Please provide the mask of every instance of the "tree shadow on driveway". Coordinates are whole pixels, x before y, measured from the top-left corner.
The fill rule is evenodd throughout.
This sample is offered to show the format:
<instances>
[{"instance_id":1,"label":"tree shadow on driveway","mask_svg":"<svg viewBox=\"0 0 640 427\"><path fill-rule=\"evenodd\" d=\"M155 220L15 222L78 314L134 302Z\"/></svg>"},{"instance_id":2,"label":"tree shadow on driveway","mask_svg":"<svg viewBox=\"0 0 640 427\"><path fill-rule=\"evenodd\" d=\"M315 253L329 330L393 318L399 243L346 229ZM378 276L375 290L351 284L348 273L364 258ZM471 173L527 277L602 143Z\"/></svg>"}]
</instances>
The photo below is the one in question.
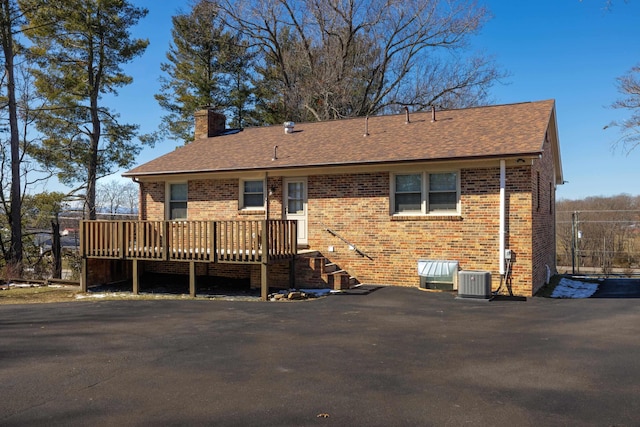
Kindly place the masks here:
<instances>
[{"instance_id":1,"label":"tree shadow on driveway","mask_svg":"<svg viewBox=\"0 0 640 427\"><path fill-rule=\"evenodd\" d=\"M598 287L598 290L590 298L614 298L618 299L623 298L640 298L640 279L618 278L609 278L604 280Z\"/></svg>"}]
</instances>

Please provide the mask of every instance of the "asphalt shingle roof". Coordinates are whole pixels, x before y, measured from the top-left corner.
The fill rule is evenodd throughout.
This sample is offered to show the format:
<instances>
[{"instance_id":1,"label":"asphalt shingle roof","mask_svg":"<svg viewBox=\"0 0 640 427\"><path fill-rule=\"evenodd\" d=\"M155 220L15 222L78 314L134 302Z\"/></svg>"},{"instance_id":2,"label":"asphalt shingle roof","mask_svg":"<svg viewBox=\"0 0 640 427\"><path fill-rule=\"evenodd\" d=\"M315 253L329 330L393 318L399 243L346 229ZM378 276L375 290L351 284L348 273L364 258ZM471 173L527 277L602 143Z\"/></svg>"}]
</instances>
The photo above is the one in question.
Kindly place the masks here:
<instances>
[{"instance_id":1,"label":"asphalt shingle roof","mask_svg":"<svg viewBox=\"0 0 640 427\"><path fill-rule=\"evenodd\" d=\"M369 117L368 122L368 136L364 136L365 130L365 118L359 118L297 124L293 133L286 135L282 126L257 127L209 138L201 138L127 172L125 176L135 176L243 170L270 170L284 168L371 164L464 159L475 159L537 154L542 151L545 135L554 111L554 100L542 101L454 110L436 111L436 121L432 122L431 112L411 113L409 125L404 114ZM272 160L277 145L277 159Z\"/></svg>"}]
</instances>

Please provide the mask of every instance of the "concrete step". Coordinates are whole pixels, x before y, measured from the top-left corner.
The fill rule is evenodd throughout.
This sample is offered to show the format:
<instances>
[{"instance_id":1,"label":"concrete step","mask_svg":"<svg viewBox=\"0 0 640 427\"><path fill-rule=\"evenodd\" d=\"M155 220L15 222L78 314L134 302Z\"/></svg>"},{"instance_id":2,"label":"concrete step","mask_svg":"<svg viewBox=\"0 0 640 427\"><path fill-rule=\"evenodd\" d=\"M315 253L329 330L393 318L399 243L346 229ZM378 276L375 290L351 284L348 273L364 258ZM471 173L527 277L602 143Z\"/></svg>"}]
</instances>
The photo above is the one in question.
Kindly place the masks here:
<instances>
[{"instance_id":1,"label":"concrete step","mask_svg":"<svg viewBox=\"0 0 640 427\"><path fill-rule=\"evenodd\" d=\"M350 284L350 275L343 270L341 270L334 272L327 274L327 282L330 288L334 290L340 290L349 289L351 285Z\"/></svg>"}]
</instances>

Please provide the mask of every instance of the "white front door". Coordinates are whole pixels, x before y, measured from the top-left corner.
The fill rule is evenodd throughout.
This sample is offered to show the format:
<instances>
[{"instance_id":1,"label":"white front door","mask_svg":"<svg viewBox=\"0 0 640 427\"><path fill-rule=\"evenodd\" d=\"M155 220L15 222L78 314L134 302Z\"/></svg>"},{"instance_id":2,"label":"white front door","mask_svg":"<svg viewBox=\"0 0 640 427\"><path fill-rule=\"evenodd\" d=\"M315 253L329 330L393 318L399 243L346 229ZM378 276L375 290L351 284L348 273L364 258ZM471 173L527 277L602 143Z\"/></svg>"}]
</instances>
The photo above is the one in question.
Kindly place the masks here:
<instances>
[{"instance_id":1,"label":"white front door","mask_svg":"<svg viewBox=\"0 0 640 427\"><path fill-rule=\"evenodd\" d=\"M307 178L284 178L284 202L285 216L287 220L297 220L298 245L308 245L307 210Z\"/></svg>"}]
</instances>

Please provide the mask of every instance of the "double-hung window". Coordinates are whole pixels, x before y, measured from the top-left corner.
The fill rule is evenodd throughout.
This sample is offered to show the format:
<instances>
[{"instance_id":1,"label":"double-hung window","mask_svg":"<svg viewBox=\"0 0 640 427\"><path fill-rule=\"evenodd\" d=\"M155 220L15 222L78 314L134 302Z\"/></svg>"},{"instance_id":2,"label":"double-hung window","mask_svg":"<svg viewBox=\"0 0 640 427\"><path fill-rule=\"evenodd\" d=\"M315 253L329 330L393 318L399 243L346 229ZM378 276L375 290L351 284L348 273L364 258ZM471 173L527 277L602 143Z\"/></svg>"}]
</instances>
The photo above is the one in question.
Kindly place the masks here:
<instances>
[{"instance_id":1,"label":"double-hung window","mask_svg":"<svg viewBox=\"0 0 640 427\"><path fill-rule=\"evenodd\" d=\"M441 212L446 213L457 212L458 201L457 180L457 173L451 172L445 173L434 173L428 174L429 185L427 206L428 212L433 213Z\"/></svg>"},{"instance_id":2,"label":"double-hung window","mask_svg":"<svg viewBox=\"0 0 640 427\"><path fill-rule=\"evenodd\" d=\"M401 215L406 214L442 214L449 215L458 213L459 197L458 172L442 172L434 173L420 172L408 174L394 174L392 181L392 213Z\"/></svg>"},{"instance_id":3,"label":"double-hung window","mask_svg":"<svg viewBox=\"0 0 640 427\"><path fill-rule=\"evenodd\" d=\"M395 213L422 213L422 204L423 174L404 174L395 176Z\"/></svg>"},{"instance_id":4,"label":"double-hung window","mask_svg":"<svg viewBox=\"0 0 640 427\"><path fill-rule=\"evenodd\" d=\"M187 220L188 189L188 183L170 183L168 186L169 199L168 216L170 220Z\"/></svg>"},{"instance_id":5,"label":"double-hung window","mask_svg":"<svg viewBox=\"0 0 640 427\"><path fill-rule=\"evenodd\" d=\"M265 185L263 180L241 180L241 186L240 190L241 194L241 198L240 205L241 209L264 209L264 189Z\"/></svg>"}]
</instances>

